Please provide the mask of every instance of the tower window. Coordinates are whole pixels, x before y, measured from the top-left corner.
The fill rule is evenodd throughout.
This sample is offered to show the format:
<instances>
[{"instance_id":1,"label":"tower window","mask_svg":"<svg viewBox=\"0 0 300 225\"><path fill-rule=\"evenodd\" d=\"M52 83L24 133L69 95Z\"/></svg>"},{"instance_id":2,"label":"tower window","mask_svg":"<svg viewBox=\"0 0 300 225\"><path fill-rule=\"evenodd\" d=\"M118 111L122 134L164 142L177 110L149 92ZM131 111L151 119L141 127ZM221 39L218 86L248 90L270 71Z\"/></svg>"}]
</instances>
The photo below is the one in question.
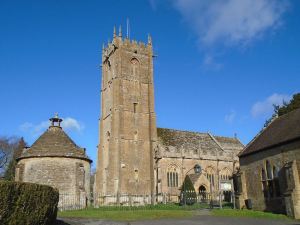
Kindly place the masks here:
<instances>
[{"instance_id":1,"label":"tower window","mask_svg":"<svg viewBox=\"0 0 300 225\"><path fill-rule=\"evenodd\" d=\"M134 59L131 59L132 68L131 69L132 76L135 77L138 75L139 62L136 58L132 58Z\"/></svg>"},{"instance_id":2,"label":"tower window","mask_svg":"<svg viewBox=\"0 0 300 225\"><path fill-rule=\"evenodd\" d=\"M133 103L133 110L135 114L137 111L137 104L139 103Z\"/></svg>"},{"instance_id":3,"label":"tower window","mask_svg":"<svg viewBox=\"0 0 300 225\"><path fill-rule=\"evenodd\" d=\"M138 181L139 176L138 173L138 169L134 169L134 176L136 181Z\"/></svg>"}]
</instances>

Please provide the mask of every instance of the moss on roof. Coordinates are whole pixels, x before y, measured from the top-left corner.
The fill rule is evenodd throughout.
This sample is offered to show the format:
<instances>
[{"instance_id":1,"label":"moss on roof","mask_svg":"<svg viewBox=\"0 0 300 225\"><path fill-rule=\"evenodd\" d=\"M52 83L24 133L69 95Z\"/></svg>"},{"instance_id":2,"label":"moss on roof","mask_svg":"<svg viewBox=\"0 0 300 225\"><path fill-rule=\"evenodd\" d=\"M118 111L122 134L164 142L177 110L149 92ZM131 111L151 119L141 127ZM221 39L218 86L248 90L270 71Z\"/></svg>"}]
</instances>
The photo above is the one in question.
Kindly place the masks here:
<instances>
[{"instance_id":1,"label":"moss on roof","mask_svg":"<svg viewBox=\"0 0 300 225\"><path fill-rule=\"evenodd\" d=\"M50 126L33 144L30 148L24 149L18 160L23 158L36 157L62 157L79 158L87 160L91 162L91 161L86 154L84 148L78 147L70 137L63 131L61 127L57 126Z\"/></svg>"},{"instance_id":2,"label":"moss on roof","mask_svg":"<svg viewBox=\"0 0 300 225\"><path fill-rule=\"evenodd\" d=\"M243 144L236 138L224 137L218 136L214 136L208 133L204 133L188 131L184 131L171 129L161 128L157 128L157 134L159 141L161 141L163 145L168 146L173 146L178 148L185 147L191 149L197 149L199 148L208 150L212 149L216 150L222 148L223 150L230 149L243 149Z\"/></svg>"}]
</instances>

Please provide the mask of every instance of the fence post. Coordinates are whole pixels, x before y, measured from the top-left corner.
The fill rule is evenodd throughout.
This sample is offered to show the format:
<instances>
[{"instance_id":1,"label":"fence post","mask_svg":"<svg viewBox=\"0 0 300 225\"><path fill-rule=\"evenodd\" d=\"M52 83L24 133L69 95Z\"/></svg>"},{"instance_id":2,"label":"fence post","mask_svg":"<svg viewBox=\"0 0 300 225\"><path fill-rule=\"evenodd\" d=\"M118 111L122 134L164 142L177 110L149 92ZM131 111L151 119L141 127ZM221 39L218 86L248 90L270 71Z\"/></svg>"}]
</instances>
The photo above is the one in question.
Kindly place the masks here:
<instances>
[{"instance_id":1,"label":"fence post","mask_svg":"<svg viewBox=\"0 0 300 225\"><path fill-rule=\"evenodd\" d=\"M222 197L223 198L222 194L222 190L221 192L220 190L219 195L220 209L222 209L222 199L223 201Z\"/></svg>"},{"instance_id":2,"label":"fence post","mask_svg":"<svg viewBox=\"0 0 300 225\"><path fill-rule=\"evenodd\" d=\"M232 192L232 196L233 208L236 209L235 196L235 194L233 190Z\"/></svg>"},{"instance_id":3,"label":"fence post","mask_svg":"<svg viewBox=\"0 0 300 225\"><path fill-rule=\"evenodd\" d=\"M133 195L129 194L129 205L131 208L132 204L132 196Z\"/></svg>"}]
</instances>

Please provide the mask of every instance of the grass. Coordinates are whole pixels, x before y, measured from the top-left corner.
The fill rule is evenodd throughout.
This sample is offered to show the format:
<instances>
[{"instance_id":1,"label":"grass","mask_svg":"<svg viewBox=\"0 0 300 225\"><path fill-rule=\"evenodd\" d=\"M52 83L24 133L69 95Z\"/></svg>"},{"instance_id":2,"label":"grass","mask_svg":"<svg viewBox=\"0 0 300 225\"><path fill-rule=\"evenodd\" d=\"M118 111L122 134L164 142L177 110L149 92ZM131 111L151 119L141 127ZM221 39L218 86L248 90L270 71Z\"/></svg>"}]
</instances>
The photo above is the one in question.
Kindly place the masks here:
<instances>
[{"instance_id":1,"label":"grass","mask_svg":"<svg viewBox=\"0 0 300 225\"><path fill-rule=\"evenodd\" d=\"M193 210L198 209L209 208L209 204L195 204L191 205L181 206L178 204L157 204L155 205L136 206L100 206L98 209L102 211L123 211L142 210Z\"/></svg>"},{"instance_id":2,"label":"grass","mask_svg":"<svg viewBox=\"0 0 300 225\"><path fill-rule=\"evenodd\" d=\"M170 218L184 218L191 217L195 215L195 210L204 208L208 208L208 205L202 204L196 204L189 206L181 206L177 204L156 204L158 205L135 206L128 207L124 206L119 207L117 206L107 206L96 208L91 208L79 210L62 211L58 213L59 217L86 218L99 219L103 219L119 221L149 220L155 219ZM211 215L214 216L237 217L238 218L246 217L250 218L273 219L291 219L285 215L279 214L275 214L268 212L257 211L251 210L241 210L229 209L229 205L227 209L226 206L222 209L215 209L211 210Z\"/></svg>"},{"instance_id":3,"label":"grass","mask_svg":"<svg viewBox=\"0 0 300 225\"><path fill-rule=\"evenodd\" d=\"M176 209L169 210L163 209L141 210L112 210L110 211L106 210L102 210L99 208L88 208L90 209L83 210L65 211L57 213L59 217L64 217L83 218L106 219L118 221L123 221L146 220L157 219L168 218L181 218L192 217L195 213L191 210L174 210Z\"/></svg>"},{"instance_id":4,"label":"grass","mask_svg":"<svg viewBox=\"0 0 300 225\"><path fill-rule=\"evenodd\" d=\"M215 216L235 217L245 217L252 218L271 219L291 219L285 215L281 214L276 214L268 212L257 211L251 210L243 210L225 209L213 209L212 211L212 215Z\"/></svg>"}]
</instances>

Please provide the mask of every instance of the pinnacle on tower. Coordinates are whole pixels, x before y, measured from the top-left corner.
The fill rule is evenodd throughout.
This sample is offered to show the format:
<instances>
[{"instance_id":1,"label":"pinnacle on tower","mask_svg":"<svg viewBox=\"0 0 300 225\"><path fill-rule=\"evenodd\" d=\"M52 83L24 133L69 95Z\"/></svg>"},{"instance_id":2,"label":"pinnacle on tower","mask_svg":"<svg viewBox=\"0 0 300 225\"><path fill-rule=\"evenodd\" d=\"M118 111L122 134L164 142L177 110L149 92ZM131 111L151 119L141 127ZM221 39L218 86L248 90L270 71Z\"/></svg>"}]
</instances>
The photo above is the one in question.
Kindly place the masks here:
<instances>
[{"instance_id":1,"label":"pinnacle on tower","mask_svg":"<svg viewBox=\"0 0 300 225\"><path fill-rule=\"evenodd\" d=\"M149 33L148 36L148 44L151 45L152 45L152 39Z\"/></svg>"},{"instance_id":2,"label":"pinnacle on tower","mask_svg":"<svg viewBox=\"0 0 300 225\"><path fill-rule=\"evenodd\" d=\"M122 29L120 24L119 29L119 37L122 37Z\"/></svg>"},{"instance_id":3,"label":"pinnacle on tower","mask_svg":"<svg viewBox=\"0 0 300 225\"><path fill-rule=\"evenodd\" d=\"M114 25L113 32L113 38L116 38L116 27Z\"/></svg>"}]
</instances>

